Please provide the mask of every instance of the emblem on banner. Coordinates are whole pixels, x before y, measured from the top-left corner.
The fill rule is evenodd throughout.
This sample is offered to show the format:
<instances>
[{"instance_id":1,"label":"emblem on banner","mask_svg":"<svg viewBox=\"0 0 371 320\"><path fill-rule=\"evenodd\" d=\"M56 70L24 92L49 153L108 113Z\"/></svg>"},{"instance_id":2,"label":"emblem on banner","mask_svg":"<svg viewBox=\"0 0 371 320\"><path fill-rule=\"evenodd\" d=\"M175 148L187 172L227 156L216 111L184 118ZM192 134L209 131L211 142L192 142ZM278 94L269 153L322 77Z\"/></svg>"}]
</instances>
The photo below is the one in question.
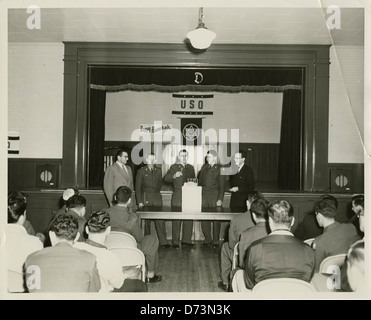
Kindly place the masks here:
<instances>
[{"instance_id":1,"label":"emblem on banner","mask_svg":"<svg viewBox=\"0 0 371 320\"><path fill-rule=\"evenodd\" d=\"M200 134L200 130L197 125L193 124L194 123L190 123L185 126L184 125L183 131L182 133L184 138L189 141L193 141L197 139Z\"/></svg>"},{"instance_id":2,"label":"emblem on banner","mask_svg":"<svg viewBox=\"0 0 371 320\"><path fill-rule=\"evenodd\" d=\"M195 78L194 82L197 84L200 84L203 80L203 74L199 72L195 72Z\"/></svg>"}]
</instances>

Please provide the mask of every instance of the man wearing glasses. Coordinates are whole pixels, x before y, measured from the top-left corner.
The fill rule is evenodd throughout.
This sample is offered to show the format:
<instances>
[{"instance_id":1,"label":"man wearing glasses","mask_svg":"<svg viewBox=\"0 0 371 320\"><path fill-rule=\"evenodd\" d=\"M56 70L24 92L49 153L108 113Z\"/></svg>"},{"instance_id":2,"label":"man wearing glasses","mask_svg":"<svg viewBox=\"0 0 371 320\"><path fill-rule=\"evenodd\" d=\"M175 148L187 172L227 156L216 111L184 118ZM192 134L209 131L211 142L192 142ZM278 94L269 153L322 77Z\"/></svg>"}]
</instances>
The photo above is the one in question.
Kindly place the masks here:
<instances>
[{"instance_id":1,"label":"man wearing glasses","mask_svg":"<svg viewBox=\"0 0 371 320\"><path fill-rule=\"evenodd\" d=\"M127 152L123 149L119 149L116 154L116 162L112 165L106 169L104 179L104 191L110 206L113 206L113 197L118 187L123 186L128 186L133 192L133 176L131 168L127 164L129 157ZM133 195L132 200L133 206L135 209L135 199Z\"/></svg>"}]
</instances>

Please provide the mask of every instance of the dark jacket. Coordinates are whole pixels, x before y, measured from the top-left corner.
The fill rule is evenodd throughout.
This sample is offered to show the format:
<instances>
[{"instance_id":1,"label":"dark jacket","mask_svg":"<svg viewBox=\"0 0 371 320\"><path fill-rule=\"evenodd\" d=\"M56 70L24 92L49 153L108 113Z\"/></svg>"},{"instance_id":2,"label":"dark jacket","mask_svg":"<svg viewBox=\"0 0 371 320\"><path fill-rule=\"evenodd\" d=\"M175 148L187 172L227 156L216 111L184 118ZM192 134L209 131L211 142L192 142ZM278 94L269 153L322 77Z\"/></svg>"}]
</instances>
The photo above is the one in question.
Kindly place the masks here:
<instances>
[{"instance_id":1,"label":"dark jacket","mask_svg":"<svg viewBox=\"0 0 371 320\"><path fill-rule=\"evenodd\" d=\"M256 284L263 280L277 278L294 278L310 282L314 272L315 262L313 249L289 233L283 234L279 234L272 232L271 234L263 238L252 243L246 254L247 260L245 264L245 281L247 289L252 289Z\"/></svg>"},{"instance_id":2,"label":"dark jacket","mask_svg":"<svg viewBox=\"0 0 371 320\"><path fill-rule=\"evenodd\" d=\"M238 187L239 191L231 193L230 207L237 210L245 211L247 210L246 201L248 198L248 193L254 190L255 186L254 174L252 169L246 164L244 164L239 172L234 175L230 176L230 188L234 187Z\"/></svg>"}]
</instances>

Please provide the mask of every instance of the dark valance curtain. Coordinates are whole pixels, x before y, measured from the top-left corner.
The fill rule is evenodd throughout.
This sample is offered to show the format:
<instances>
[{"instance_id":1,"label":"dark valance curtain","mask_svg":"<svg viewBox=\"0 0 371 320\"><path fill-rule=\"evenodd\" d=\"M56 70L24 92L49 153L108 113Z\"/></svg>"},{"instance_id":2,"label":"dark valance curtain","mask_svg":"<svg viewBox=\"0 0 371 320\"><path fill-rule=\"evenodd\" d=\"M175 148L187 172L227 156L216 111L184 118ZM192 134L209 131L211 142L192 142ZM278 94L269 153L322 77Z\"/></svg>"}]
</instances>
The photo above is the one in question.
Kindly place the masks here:
<instances>
[{"instance_id":1,"label":"dark valance curtain","mask_svg":"<svg viewBox=\"0 0 371 320\"><path fill-rule=\"evenodd\" d=\"M89 186L103 186L104 168L104 151L105 129L105 120L106 98L106 91L90 89L90 94L89 99L90 103L89 116Z\"/></svg>"},{"instance_id":2,"label":"dark valance curtain","mask_svg":"<svg viewBox=\"0 0 371 320\"><path fill-rule=\"evenodd\" d=\"M300 90L286 90L283 94L282 116L281 125L281 134L279 150L278 177L278 185L280 189L291 190L300 190L300 173L301 137L301 121L302 99L302 95Z\"/></svg>"},{"instance_id":3,"label":"dark valance curtain","mask_svg":"<svg viewBox=\"0 0 371 320\"><path fill-rule=\"evenodd\" d=\"M240 92L280 92L291 89L301 89L302 81L302 68L271 68L267 69L263 68L215 68L211 69L201 68L181 68L127 67L93 67L90 72L90 88L111 92L124 91L128 90L135 91L176 92L189 91L205 91L237 93Z\"/></svg>"}]
</instances>

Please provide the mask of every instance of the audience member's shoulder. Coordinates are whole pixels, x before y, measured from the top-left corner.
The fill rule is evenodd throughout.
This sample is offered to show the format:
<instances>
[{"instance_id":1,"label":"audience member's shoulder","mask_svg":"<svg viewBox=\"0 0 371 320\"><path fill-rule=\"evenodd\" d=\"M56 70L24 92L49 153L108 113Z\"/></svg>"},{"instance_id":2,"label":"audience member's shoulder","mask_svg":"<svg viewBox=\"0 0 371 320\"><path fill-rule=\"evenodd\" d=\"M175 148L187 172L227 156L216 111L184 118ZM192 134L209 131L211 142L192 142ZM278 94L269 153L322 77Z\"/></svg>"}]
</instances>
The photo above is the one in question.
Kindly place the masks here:
<instances>
[{"instance_id":1,"label":"audience member's shoulder","mask_svg":"<svg viewBox=\"0 0 371 320\"><path fill-rule=\"evenodd\" d=\"M357 229L356 228L353 224L348 222L349 223L342 223L341 226L343 229L349 232L352 232L357 233Z\"/></svg>"},{"instance_id":2,"label":"audience member's shoulder","mask_svg":"<svg viewBox=\"0 0 371 320\"><path fill-rule=\"evenodd\" d=\"M83 249L81 249L76 247L74 248L73 248L79 256L83 259L90 260L94 260L94 261L96 260L96 256L93 254Z\"/></svg>"},{"instance_id":3,"label":"audience member's shoulder","mask_svg":"<svg viewBox=\"0 0 371 320\"><path fill-rule=\"evenodd\" d=\"M253 248L254 246L255 248L263 244L264 242L269 241L270 238L267 236L265 237L264 237L254 241L255 242L252 242L250 246Z\"/></svg>"}]
</instances>

